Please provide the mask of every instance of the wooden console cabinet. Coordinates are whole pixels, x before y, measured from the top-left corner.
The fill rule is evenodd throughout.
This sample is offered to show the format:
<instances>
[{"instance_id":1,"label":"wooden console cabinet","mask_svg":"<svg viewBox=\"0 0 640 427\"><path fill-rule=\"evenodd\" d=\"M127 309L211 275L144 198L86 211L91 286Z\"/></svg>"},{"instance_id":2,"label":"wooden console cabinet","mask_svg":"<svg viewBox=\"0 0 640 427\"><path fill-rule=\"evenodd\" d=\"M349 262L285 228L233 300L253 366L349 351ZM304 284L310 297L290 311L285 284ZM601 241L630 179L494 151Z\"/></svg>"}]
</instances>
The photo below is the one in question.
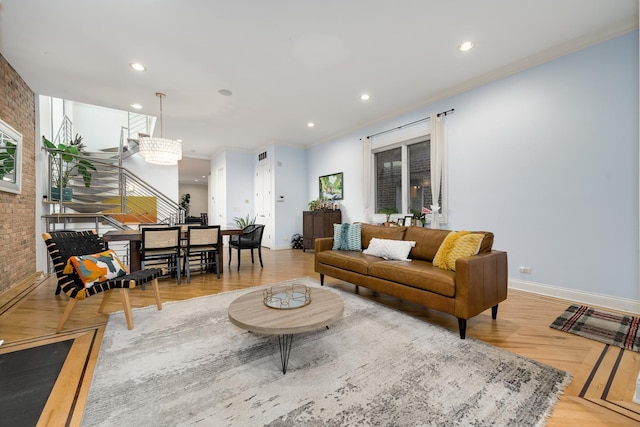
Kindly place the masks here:
<instances>
[{"instance_id":1,"label":"wooden console cabinet","mask_svg":"<svg viewBox=\"0 0 640 427\"><path fill-rule=\"evenodd\" d=\"M314 248L314 242L316 238L325 237L333 237L333 224L336 223L341 224L341 210L329 210L327 211L303 211L303 251Z\"/></svg>"}]
</instances>

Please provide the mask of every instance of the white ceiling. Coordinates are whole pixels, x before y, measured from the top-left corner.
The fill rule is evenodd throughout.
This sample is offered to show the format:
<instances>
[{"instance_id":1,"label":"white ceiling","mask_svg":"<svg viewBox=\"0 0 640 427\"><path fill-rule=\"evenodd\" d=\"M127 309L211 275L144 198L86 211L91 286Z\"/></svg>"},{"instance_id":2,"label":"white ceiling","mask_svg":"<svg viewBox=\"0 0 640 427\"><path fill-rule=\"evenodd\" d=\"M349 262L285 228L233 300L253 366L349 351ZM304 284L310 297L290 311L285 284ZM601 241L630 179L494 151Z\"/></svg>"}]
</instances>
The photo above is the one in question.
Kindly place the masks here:
<instances>
[{"instance_id":1,"label":"white ceiling","mask_svg":"<svg viewBox=\"0 0 640 427\"><path fill-rule=\"evenodd\" d=\"M36 93L123 110L132 110L129 104L140 103L144 114L159 115L159 103L154 93L163 91L163 136L183 140L185 157L207 158L226 147L253 151L275 144L308 147L496 79L638 27L638 0L392 0L65 0L0 0L0 52ZM471 39L477 47L466 53L457 52L458 44ZM141 61L148 70L135 73L128 64ZM358 98L363 92L372 95L367 103ZM232 96L219 95L221 88L234 92ZM316 123L314 128L307 128L308 121Z\"/></svg>"}]
</instances>

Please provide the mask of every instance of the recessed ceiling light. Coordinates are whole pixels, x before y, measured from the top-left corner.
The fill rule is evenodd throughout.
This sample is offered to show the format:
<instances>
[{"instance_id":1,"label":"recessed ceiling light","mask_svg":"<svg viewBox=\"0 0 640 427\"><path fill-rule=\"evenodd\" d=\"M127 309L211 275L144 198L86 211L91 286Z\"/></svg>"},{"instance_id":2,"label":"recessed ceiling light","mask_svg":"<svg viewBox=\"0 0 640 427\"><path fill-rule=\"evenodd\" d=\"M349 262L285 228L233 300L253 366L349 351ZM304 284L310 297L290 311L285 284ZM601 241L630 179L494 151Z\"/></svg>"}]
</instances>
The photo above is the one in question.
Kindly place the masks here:
<instances>
[{"instance_id":1,"label":"recessed ceiling light","mask_svg":"<svg viewBox=\"0 0 640 427\"><path fill-rule=\"evenodd\" d=\"M360 97L360 98L362 101L366 101L370 99L370 96L367 94L362 94Z\"/></svg>"},{"instance_id":2,"label":"recessed ceiling light","mask_svg":"<svg viewBox=\"0 0 640 427\"><path fill-rule=\"evenodd\" d=\"M146 69L147 68L143 65L139 63L132 63L130 64L131 68L132 68L137 71L145 71Z\"/></svg>"},{"instance_id":3,"label":"recessed ceiling light","mask_svg":"<svg viewBox=\"0 0 640 427\"><path fill-rule=\"evenodd\" d=\"M316 125L312 122L308 122L307 124L308 128L309 126L310 128L315 126Z\"/></svg>"},{"instance_id":4,"label":"recessed ceiling light","mask_svg":"<svg viewBox=\"0 0 640 427\"><path fill-rule=\"evenodd\" d=\"M470 41L466 41L464 42L458 46L458 50L462 52L464 52L468 51L474 47L474 43Z\"/></svg>"},{"instance_id":5,"label":"recessed ceiling light","mask_svg":"<svg viewBox=\"0 0 640 427\"><path fill-rule=\"evenodd\" d=\"M139 104L135 103L133 104L130 105L130 106L135 109L140 109L143 107Z\"/></svg>"},{"instance_id":6,"label":"recessed ceiling light","mask_svg":"<svg viewBox=\"0 0 640 427\"><path fill-rule=\"evenodd\" d=\"M226 89L222 89L218 91L219 94L225 96L230 96L232 95L232 91Z\"/></svg>"}]
</instances>

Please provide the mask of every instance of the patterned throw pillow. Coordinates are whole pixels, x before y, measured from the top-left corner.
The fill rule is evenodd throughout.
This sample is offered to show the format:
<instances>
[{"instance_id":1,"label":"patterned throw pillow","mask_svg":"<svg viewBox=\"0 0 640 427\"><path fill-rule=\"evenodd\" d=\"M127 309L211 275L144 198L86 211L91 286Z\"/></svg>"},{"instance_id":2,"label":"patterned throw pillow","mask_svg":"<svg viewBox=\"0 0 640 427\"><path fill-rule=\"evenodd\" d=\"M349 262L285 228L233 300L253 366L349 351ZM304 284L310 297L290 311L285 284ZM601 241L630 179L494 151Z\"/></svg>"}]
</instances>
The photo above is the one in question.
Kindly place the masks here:
<instances>
[{"instance_id":1,"label":"patterned throw pillow","mask_svg":"<svg viewBox=\"0 0 640 427\"><path fill-rule=\"evenodd\" d=\"M438 250L433 261L433 266L443 269L455 271L455 263L458 258L476 255L479 251L484 235L482 234L471 233L468 231L458 231L449 233Z\"/></svg>"},{"instance_id":2,"label":"patterned throw pillow","mask_svg":"<svg viewBox=\"0 0 640 427\"><path fill-rule=\"evenodd\" d=\"M345 223L341 224L334 224L334 237L333 250L361 251L361 224L359 223L354 224Z\"/></svg>"},{"instance_id":3,"label":"patterned throw pillow","mask_svg":"<svg viewBox=\"0 0 640 427\"><path fill-rule=\"evenodd\" d=\"M408 256L412 247L415 247L416 243L415 241L396 240L372 238L368 247L368 248L363 251L364 254L381 257L387 260L396 260L409 261Z\"/></svg>"},{"instance_id":4,"label":"patterned throw pillow","mask_svg":"<svg viewBox=\"0 0 640 427\"><path fill-rule=\"evenodd\" d=\"M127 274L125 269L113 250L107 250L100 253L88 255L70 257L63 272L66 274L71 274L75 270L87 289L97 283L116 278Z\"/></svg>"}]
</instances>

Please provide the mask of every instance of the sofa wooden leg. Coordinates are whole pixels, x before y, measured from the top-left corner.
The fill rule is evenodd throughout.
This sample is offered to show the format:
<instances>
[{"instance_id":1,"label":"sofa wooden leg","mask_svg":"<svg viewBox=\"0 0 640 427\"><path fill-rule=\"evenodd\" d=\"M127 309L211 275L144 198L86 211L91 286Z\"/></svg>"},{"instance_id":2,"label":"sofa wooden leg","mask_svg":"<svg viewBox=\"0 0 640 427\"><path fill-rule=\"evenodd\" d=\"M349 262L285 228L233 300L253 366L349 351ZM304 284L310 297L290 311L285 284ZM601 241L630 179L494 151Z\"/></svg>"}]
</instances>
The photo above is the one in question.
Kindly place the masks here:
<instances>
[{"instance_id":1,"label":"sofa wooden leg","mask_svg":"<svg viewBox=\"0 0 640 427\"><path fill-rule=\"evenodd\" d=\"M461 340L462 339L465 339L466 335L466 327L467 321L466 319L458 318L459 331Z\"/></svg>"},{"instance_id":2,"label":"sofa wooden leg","mask_svg":"<svg viewBox=\"0 0 640 427\"><path fill-rule=\"evenodd\" d=\"M496 305L492 307L492 319L497 319L498 306L496 303Z\"/></svg>"},{"instance_id":3,"label":"sofa wooden leg","mask_svg":"<svg viewBox=\"0 0 640 427\"><path fill-rule=\"evenodd\" d=\"M320 274L320 280L321 286L324 286L324 274Z\"/></svg>"}]
</instances>

